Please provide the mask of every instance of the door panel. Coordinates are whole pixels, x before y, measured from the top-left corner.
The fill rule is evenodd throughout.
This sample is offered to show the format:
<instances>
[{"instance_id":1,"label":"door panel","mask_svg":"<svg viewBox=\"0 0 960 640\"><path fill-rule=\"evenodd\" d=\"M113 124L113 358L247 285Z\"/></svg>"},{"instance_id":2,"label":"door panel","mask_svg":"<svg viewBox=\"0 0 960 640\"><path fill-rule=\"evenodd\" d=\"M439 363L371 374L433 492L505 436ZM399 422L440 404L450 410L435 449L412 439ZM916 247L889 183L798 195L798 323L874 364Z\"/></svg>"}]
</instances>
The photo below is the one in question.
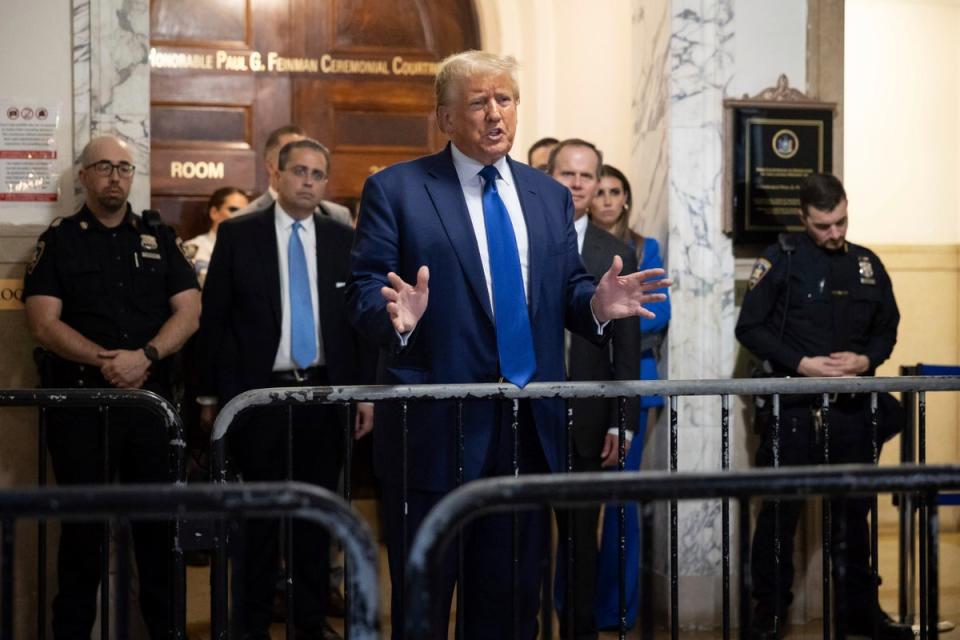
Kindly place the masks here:
<instances>
[{"instance_id":1,"label":"door panel","mask_svg":"<svg viewBox=\"0 0 960 640\"><path fill-rule=\"evenodd\" d=\"M365 178L376 169L439 149L446 141L435 126L432 74L422 64L409 74L408 63L435 63L451 53L480 46L473 0L221 0L198 3L192 0L151 0L151 103L153 199L167 221L176 225L181 237L191 237L207 229L205 200L218 186L237 186L254 197L268 187L261 155L269 131L293 121L332 150L332 177L326 196L353 207L358 199Z\"/></svg>"}]
</instances>

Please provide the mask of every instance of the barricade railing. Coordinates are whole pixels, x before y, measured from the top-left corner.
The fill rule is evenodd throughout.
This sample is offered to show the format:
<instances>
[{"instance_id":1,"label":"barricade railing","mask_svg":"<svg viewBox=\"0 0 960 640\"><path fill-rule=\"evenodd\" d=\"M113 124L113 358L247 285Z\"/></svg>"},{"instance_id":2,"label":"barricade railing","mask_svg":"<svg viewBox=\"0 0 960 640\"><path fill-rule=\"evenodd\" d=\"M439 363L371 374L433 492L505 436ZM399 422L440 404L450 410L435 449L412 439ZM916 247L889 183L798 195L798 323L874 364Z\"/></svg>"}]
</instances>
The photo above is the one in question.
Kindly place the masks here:
<instances>
[{"instance_id":1,"label":"barricade railing","mask_svg":"<svg viewBox=\"0 0 960 640\"><path fill-rule=\"evenodd\" d=\"M903 493L916 496L927 504L925 525L930 539L925 602L920 615L920 638L937 638L939 543L937 496L940 491L960 488L960 466L906 466L877 468L871 465L839 465L706 473L634 472L616 473L575 473L482 479L463 486L444 497L426 517L414 538L408 559L407 590L411 595L405 636L411 639L433 637L432 616L443 555L465 524L483 514L554 506L575 506L598 502L651 504L659 502L706 499L736 500L739 505L740 532L739 581L740 605L740 639L750 638L750 507L751 498L798 500L815 497L875 496L879 493ZM840 567L838 575L844 574L845 552L834 550L834 560ZM823 637L829 640L831 620L827 614L823 620ZM672 617L671 636L679 636L678 619ZM838 619L837 638L844 638L843 626ZM729 627L724 628L724 638L729 638Z\"/></svg>"},{"instance_id":2,"label":"barricade railing","mask_svg":"<svg viewBox=\"0 0 960 640\"><path fill-rule=\"evenodd\" d=\"M922 559L927 552L928 541L921 537L918 542L914 519L918 512L921 522L924 516L924 505L914 503L909 495L904 495L899 501L899 549L898 578L899 596L898 607L900 621L912 624L916 620L917 568L917 554L918 548L921 556L920 572L923 572ZM924 391L911 391L903 393L902 400L908 421L901 439L900 458L901 463L926 464L927 456L926 447L927 431L926 427L927 399ZM960 376L960 366L920 364L899 367L901 376ZM940 496L940 504L947 500L953 504L957 504L955 496Z\"/></svg>"},{"instance_id":3,"label":"barricade railing","mask_svg":"<svg viewBox=\"0 0 960 640\"><path fill-rule=\"evenodd\" d=\"M355 598L346 613L354 638L372 640L379 638L379 614L376 546L368 526L341 498L324 489L300 483L252 483L241 485L97 485L0 491L0 520L3 524L3 537L13 543L15 520L25 518L47 519L104 520L112 522L119 533L117 561L118 592L126 593L130 575L128 563L129 549L128 531L130 522L142 519L165 519L173 516L224 517L233 521L253 517L284 516L309 521L324 527L341 541L352 566L349 587ZM127 637L129 617L126 597L117 598L112 622L120 637ZM4 584L2 614L4 639L13 637L13 614L12 599ZM13 572L13 560L5 554L2 562ZM226 638L226 634L211 637Z\"/></svg>"},{"instance_id":4,"label":"barricade railing","mask_svg":"<svg viewBox=\"0 0 960 640\"><path fill-rule=\"evenodd\" d=\"M533 383L522 389L508 384L306 387L251 390L237 396L221 409L211 433L211 459L213 479L225 482L225 437L235 418L251 408L270 405L292 407L297 405L388 401L401 403L403 442L408 442L407 404L416 401L452 401L457 403L457 422L449 426L457 433L458 484L462 484L463 452L463 402L488 399L513 402L514 407L512 424L515 462L518 458L518 401L557 397L567 401L567 449L571 451L574 416L569 400L600 397L618 399L620 447L618 465L623 470L625 455L625 397L662 396L669 400L669 472L676 473L680 467L678 437L681 421L678 398L696 396L716 396L719 400L717 423L722 438L717 469L730 470L730 396L771 396L774 467L779 466L780 396L809 395L821 408L825 461L829 463L830 407L839 394L867 394L874 464L878 461L880 447L879 434L878 393L896 392L960 391L960 377L903 376L899 377L802 378L766 378L676 381L629 381ZM678 501L669 501L670 542L669 559L670 589L670 625L673 639L678 637L680 607L679 590ZM723 578L722 628L725 639L730 635L730 519L729 500L721 497ZM226 611L227 601L225 536L220 533L216 538L211 594L213 610ZM624 592L624 506L619 507L620 639L626 636ZM871 566L877 570L877 502L874 496L870 510L871 536ZM823 610L825 619L830 619L830 554L824 554ZM543 598L543 636L552 637L552 598L545 592ZM642 637L653 638L653 615L641 615ZM826 545L830 544L831 512L827 508L822 515ZM403 450L403 501L407 500L408 457ZM347 479L344 490L349 492L350 438L345 438ZM405 542L411 538L404 509L403 533ZM567 602L572 602L571 582L567 579ZM778 586L780 570L778 561L774 569ZM571 457L567 457L567 472L572 472ZM646 563L642 568L645 576L652 570ZM921 582L921 599L927 598ZM572 607L568 606L565 613L571 615ZM406 601L405 587L400 597ZM544 580L545 591L550 580Z\"/></svg>"},{"instance_id":5,"label":"barricade railing","mask_svg":"<svg viewBox=\"0 0 960 640\"><path fill-rule=\"evenodd\" d=\"M169 481L176 484L184 482L184 461L185 443L183 427L179 414L171 403L153 392L142 390L100 389L1 389L0 394L0 407L38 407L38 486L47 486L48 478L47 427L48 411L52 409L98 409L100 418L101 444L104 453L102 475L104 483L109 483L110 456L107 435L111 422L110 412L112 408L123 407L141 409L157 416L166 430L169 446ZM175 628L175 638L184 638L185 612L185 576L183 555L179 543L179 521L175 521L172 543L172 565L175 597L171 602L171 613ZM35 637L42 640L47 636L47 532L45 520L39 519L37 525L37 569L38 601ZM12 562L7 561L13 554L12 531L7 522L2 522L2 552L4 560L0 568L0 591L3 595L2 607L5 612L11 611L13 588ZM108 527L105 531L101 556L101 587L104 594L109 581L111 534ZM102 597L100 602L101 638L107 640L110 632L109 617L109 598ZM0 637L12 638L12 617L5 614L0 622Z\"/></svg>"}]
</instances>

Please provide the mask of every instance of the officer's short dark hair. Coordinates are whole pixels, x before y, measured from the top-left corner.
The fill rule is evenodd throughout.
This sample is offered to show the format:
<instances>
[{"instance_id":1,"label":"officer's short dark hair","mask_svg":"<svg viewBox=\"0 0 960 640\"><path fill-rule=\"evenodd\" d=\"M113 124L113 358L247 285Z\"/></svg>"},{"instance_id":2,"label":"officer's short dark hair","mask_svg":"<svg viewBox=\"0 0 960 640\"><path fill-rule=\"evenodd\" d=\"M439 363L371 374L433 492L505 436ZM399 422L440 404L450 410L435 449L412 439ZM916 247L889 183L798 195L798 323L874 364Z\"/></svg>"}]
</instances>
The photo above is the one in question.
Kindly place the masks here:
<instances>
[{"instance_id":1,"label":"officer's short dark hair","mask_svg":"<svg viewBox=\"0 0 960 640\"><path fill-rule=\"evenodd\" d=\"M527 158L528 160L528 164L532 166L532 156L534 152L541 148L558 144L559 140L553 137L543 137L532 144L528 150Z\"/></svg>"},{"instance_id":2,"label":"officer's short dark hair","mask_svg":"<svg viewBox=\"0 0 960 640\"><path fill-rule=\"evenodd\" d=\"M285 136L292 135L307 137L305 130L297 124L288 124L273 130L268 136L264 149L264 157L269 156L271 150L276 149L280 144L280 139Z\"/></svg>"},{"instance_id":3,"label":"officer's short dark hair","mask_svg":"<svg viewBox=\"0 0 960 640\"><path fill-rule=\"evenodd\" d=\"M594 144L585 140L577 138L569 138L560 142L551 150L548 161L546 173L551 176L555 168L557 155L565 148L570 147L583 147L591 149L596 155L597 159L596 172L596 178L599 180L602 175L603 163L603 154Z\"/></svg>"},{"instance_id":4,"label":"officer's short dark hair","mask_svg":"<svg viewBox=\"0 0 960 640\"><path fill-rule=\"evenodd\" d=\"M847 198L843 185L838 178L831 174L821 173L814 173L809 175L801 182L800 194L801 216L807 216L811 206L822 211L831 211Z\"/></svg>"},{"instance_id":5,"label":"officer's short dark hair","mask_svg":"<svg viewBox=\"0 0 960 640\"><path fill-rule=\"evenodd\" d=\"M310 138L303 138L301 139L289 142L282 147L279 153L278 162L278 167L281 171L285 169L286 163L290 153L295 149L310 149L322 154L325 157L327 174L329 175L331 167L329 150L324 145L317 141Z\"/></svg>"}]
</instances>

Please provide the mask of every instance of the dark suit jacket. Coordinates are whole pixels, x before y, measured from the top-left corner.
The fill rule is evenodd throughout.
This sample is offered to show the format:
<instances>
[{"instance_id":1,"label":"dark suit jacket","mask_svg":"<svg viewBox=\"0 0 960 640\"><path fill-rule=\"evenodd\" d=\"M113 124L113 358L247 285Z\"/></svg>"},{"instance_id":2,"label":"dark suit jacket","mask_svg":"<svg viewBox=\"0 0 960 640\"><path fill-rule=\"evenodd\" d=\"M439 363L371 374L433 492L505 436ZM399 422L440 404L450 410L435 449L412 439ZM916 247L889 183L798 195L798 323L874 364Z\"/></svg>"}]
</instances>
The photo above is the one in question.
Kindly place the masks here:
<instances>
[{"instance_id":1,"label":"dark suit jacket","mask_svg":"<svg viewBox=\"0 0 960 640\"><path fill-rule=\"evenodd\" d=\"M639 380L640 334L638 318L626 318L611 322L612 339L600 349L594 342L577 335L571 335L568 376L573 381ZM571 402L574 412L574 440L577 454L598 461L607 429L618 427L618 399L584 399ZM611 235L588 222L581 256L586 270L597 280L609 269L614 255L620 255L624 263L623 275L637 271L637 261L634 251ZM639 401L636 397L626 400L625 426L635 432L638 422Z\"/></svg>"},{"instance_id":2,"label":"dark suit jacket","mask_svg":"<svg viewBox=\"0 0 960 640\"><path fill-rule=\"evenodd\" d=\"M440 153L392 166L369 177L364 186L347 296L351 320L364 336L380 346L379 383L396 384L496 382L499 374L495 327L477 243L449 147ZM581 334L597 334L589 303L595 289L579 258L572 220L572 201L568 189L539 171L509 160L529 236L529 304L537 368L534 381L564 381L564 325ZM409 480L411 488L446 490L454 486L456 478L456 405L451 402L416 403L409 408ZM421 264L430 267L429 306L404 349L388 318L381 292L391 270L411 284ZM493 402L467 402L464 406L464 479L475 479L481 471L498 418ZM392 480L401 477L402 443L399 408L387 403L377 407L377 425L373 433L376 472ZM564 402L553 399L531 402L531 411L547 462L554 471L565 468Z\"/></svg>"},{"instance_id":3,"label":"dark suit jacket","mask_svg":"<svg viewBox=\"0 0 960 640\"><path fill-rule=\"evenodd\" d=\"M218 396L221 406L237 394L250 389L268 387L280 339L282 315L278 250L274 219L275 205L266 209L226 221L218 229L217 240L203 292L200 337L203 360L202 393ZM358 384L363 382L362 352L355 333L348 323L344 296L353 232L351 228L327 217L315 215L319 316L323 347L330 381L334 384Z\"/></svg>"}]
</instances>

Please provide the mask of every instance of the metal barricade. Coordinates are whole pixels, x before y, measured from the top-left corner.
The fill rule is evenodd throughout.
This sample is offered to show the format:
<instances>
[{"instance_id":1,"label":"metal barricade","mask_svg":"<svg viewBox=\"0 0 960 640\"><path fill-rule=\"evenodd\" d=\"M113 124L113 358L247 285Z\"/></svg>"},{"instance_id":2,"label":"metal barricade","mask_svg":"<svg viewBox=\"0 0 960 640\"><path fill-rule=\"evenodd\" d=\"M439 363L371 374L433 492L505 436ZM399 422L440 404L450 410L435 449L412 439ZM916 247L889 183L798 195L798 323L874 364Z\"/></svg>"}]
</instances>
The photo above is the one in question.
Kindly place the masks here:
<instances>
[{"instance_id":1,"label":"metal barricade","mask_svg":"<svg viewBox=\"0 0 960 640\"><path fill-rule=\"evenodd\" d=\"M897 492L921 496L927 503L926 524L931 544L926 577L929 597L925 607L921 609L921 638L937 638L939 538L936 498L939 492L960 487L960 466L910 466L878 468L866 464L827 467L802 467L709 473L634 472L613 474L591 473L532 475L519 478L492 478L469 483L449 494L428 514L413 542L408 561L407 591L412 595L410 600L411 614L407 619L406 637L411 639L433 637L430 612L435 604L435 588L442 556L465 523L483 513L557 505L570 506L600 501L645 503L700 499L735 499L739 504L741 530L740 576L740 638L749 637L749 547L749 500L756 497L796 499L818 496L845 496ZM830 620L825 616L823 636L830 638ZM675 617L671 634L678 635ZM836 562L843 564L845 556L841 553ZM724 637L729 637L729 628L724 628Z\"/></svg>"},{"instance_id":2,"label":"metal barricade","mask_svg":"<svg viewBox=\"0 0 960 640\"><path fill-rule=\"evenodd\" d=\"M339 496L320 488L298 483L262 483L239 485L156 485L80 486L19 491L0 491L0 519L3 523L3 536L13 539L13 523L20 518L60 518L109 520L121 532L126 532L131 521L141 519L164 519L173 516L222 516L234 520L250 517L284 516L311 521L328 529L342 542L353 567L348 583L355 599L347 614L354 638L361 640L378 639L379 616L376 545L368 527ZM128 536L120 534L117 573L120 586L127 584L130 574L127 562ZM113 617L113 626L121 637L125 637L129 617L125 598L119 598ZM5 587L3 595L3 628L0 638L12 638L12 617L11 596ZM12 562L6 555L3 562L13 570Z\"/></svg>"},{"instance_id":3,"label":"metal barricade","mask_svg":"<svg viewBox=\"0 0 960 640\"><path fill-rule=\"evenodd\" d=\"M0 407L38 407L38 486L47 486L47 412L51 409L93 408L99 410L104 458L104 482L111 481L106 476L109 465L109 449L106 436L110 425L110 408L130 407L149 411L160 419L168 435L169 447L169 480L175 484L184 482L184 459L185 443L182 422L173 405L154 392L139 390L100 389L2 389L0 393ZM183 556L179 543L179 521L175 520L172 544L172 557L174 581L174 597L171 603L176 638L184 638L185 612L185 576ZM38 602L35 638L42 640L46 637L47 626L46 605L47 579L47 530L45 520L39 519L37 526L38 557L37 562ZM4 612L11 611L13 589L13 534L8 522L3 521L3 562L0 566L0 588L3 594ZM108 527L104 535L101 570L101 588L108 584L111 535ZM107 640L109 636L109 598L102 597L100 605L101 639ZM0 637L12 638L12 616L4 615L0 623Z\"/></svg>"},{"instance_id":4,"label":"metal barricade","mask_svg":"<svg viewBox=\"0 0 960 640\"><path fill-rule=\"evenodd\" d=\"M780 396L801 394L821 398L827 459L829 463L830 406L838 394L868 394L874 463L879 453L877 393L889 392L960 391L960 377L910 377L878 378L854 377L849 378L774 378L677 381L610 381L602 383L533 383L523 389L507 384L492 384L287 388L253 390L237 396L220 411L211 436L211 446L214 477L224 481L224 436L236 416L255 406L389 401L401 403L403 441L407 443L407 403L414 401L452 401L457 403L455 428L460 448L456 456L462 473L463 407L465 400L501 400L513 403L513 441L516 460L518 401L545 398L567 399L567 438L569 450L574 415L568 401L580 398L621 398L655 395L667 397L669 409L669 470L675 474L680 467L678 437L681 421L678 398L690 396L714 396L720 399L717 423L721 434L721 450L717 465L720 470L730 469L730 395L768 395L772 397L774 442L779 444ZM678 504L672 499L669 506L670 538L669 568L670 580L670 626L672 639L679 637L680 598L679 589ZM730 637L731 620L730 577L730 519L729 498L722 498L722 552L724 593L722 607L723 638ZM542 603L544 636L551 637L553 599L545 587ZM830 619L830 558L828 552L824 556L824 617ZM878 565L876 540L877 505L874 497L870 511L871 529L873 533L871 565ZM211 589L216 607L226 610L226 582ZM652 615L644 615L641 620L643 638L653 638ZM623 511L620 507L620 577L625 575L623 560ZM407 498L407 452L403 450L403 499ZM625 638L624 601L621 595L619 637ZM624 441L624 402L619 402L620 442ZM822 518L829 546L830 509L825 509ZM226 548L221 544L215 554L225 568ZM740 600L741 620L748 619L744 609L750 601ZM926 599L925 587L930 580L923 580L921 598ZM618 463L622 470L624 459L622 446ZM404 536L410 535L404 514ZM776 443L774 449L775 465L779 464ZM643 583L642 579L639 598L643 604ZM549 566L545 566L544 573L549 576Z\"/></svg>"},{"instance_id":5,"label":"metal barricade","mask_svg":"<svg viewBox=\"0 0 960 640\"><path fill-rule=\"evenodd\" d=\"M926 504L915 502L910 495L897 496L900 517L898 578L899 596L898 607L899 617L902 622L913 624L917 615L915 608L917 591L917 552L919 547L921 575L924 570L923 561L928 551L929 543L922 528L918 533L914 525L917 514L922 524ZM907 417L907 424L901 440L900 459L902 463L926 464L926 450L927 432L926 428L927 400L925 390L904 392L903 403ZM960 376L960 366L920 364L900 367L901 376ZM939 504L958 504L958 495L939 496ZM945 621L946 628L951 629L953 624Z\"/></svg>"}]
</instances>

